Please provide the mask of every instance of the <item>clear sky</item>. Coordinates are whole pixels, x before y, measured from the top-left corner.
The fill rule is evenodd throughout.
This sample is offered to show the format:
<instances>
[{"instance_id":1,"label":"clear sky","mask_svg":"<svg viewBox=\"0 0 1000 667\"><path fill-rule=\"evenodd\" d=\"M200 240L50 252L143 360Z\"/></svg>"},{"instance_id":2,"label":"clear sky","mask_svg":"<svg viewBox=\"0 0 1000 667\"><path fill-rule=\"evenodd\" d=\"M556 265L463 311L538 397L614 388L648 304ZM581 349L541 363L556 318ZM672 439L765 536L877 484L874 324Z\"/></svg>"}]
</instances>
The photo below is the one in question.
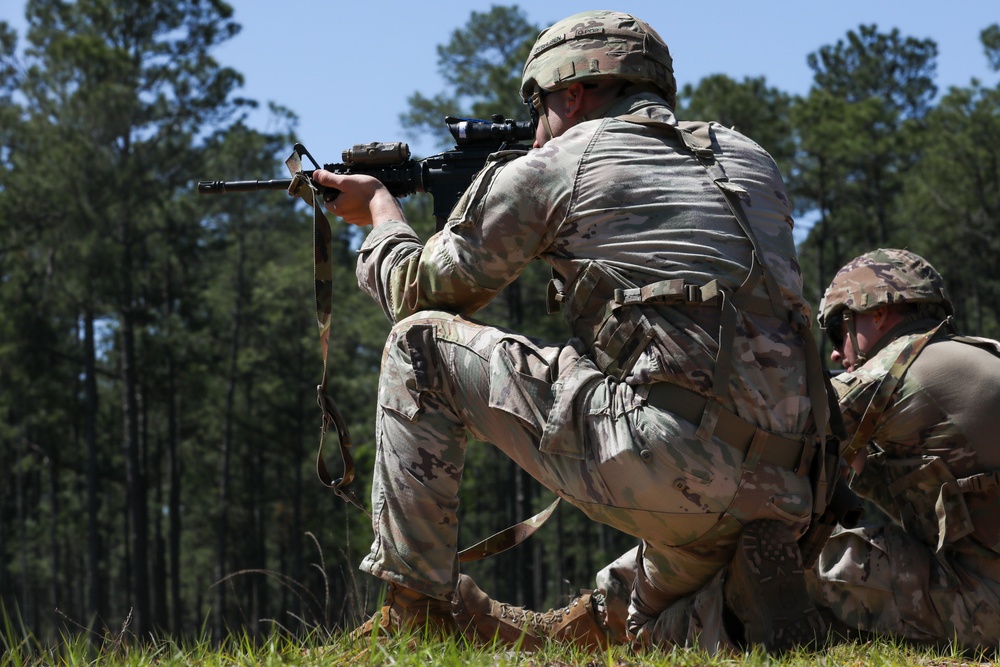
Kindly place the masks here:
<instances>
[{"instance_id":1,"label":"clear sky","mask_svg":"<svg viewBox=\"0 0 1000 667\"><path fill-rule=\"evenodd\" d=\"M472 11L486 12L498 2L433 0L230 0L243 32L215 52L219 61L240 70L247 80L241 94L264 102L275 101L293 110L300 117L299 135L312 154L322 162L340 161L340 151L358 142L406 140L397 118L407 109L407 98L417 91L429 97L445 90L438 70L436 46L447 42L452 32L466 23ZM935 39L939 47L937 84L942 92L950 85L967 85L973 76L994 85L1000 78L989 70L979 40L979 31L1000 19L1000 3L996 0L955 0L946 3L923 0L780 0L727 0L680 2L668 0L624 0L620 5L603 3L595 6L630 12L650 23L665 39L673 54L678 84L695 83L707 74L724 73L738 80L746 76L765 76L768 84L794 94L807 94L813 78L805 57L825 45L834 43L861 24L875 23L884 32L898 27L904 36ZM530 21L543 26L596 5L560 0L544 0L520 5ZM23 2L19 0L0 1L0 18L13 24L23 36ZM252 116L252 124L265 130L268 116L262 112ZM425 155L433 146L410 141L415 154ZM253 175L221 174L212 177L233 178Z\"/></svg>"}]
</instances>

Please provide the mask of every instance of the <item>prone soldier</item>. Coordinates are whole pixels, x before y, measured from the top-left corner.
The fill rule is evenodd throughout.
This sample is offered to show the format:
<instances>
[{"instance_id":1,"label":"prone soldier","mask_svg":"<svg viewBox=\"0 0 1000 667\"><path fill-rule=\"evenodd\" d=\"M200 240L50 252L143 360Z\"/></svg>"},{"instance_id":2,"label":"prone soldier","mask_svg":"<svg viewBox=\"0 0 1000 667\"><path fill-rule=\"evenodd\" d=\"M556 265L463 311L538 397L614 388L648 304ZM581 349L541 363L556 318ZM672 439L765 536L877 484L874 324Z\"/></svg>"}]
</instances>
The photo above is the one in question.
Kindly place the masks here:
<instances>
[{"instance_id":1,"label":"prone soldier","mask_svg":"<svg viewBox=\"0 0 1000 667\"><path fill-rule=\"evenodd\" d=\"M848 371L833 379L851 439L847 450L858 450L851 487L886 512L884 519L837 533L829 540L808 583L812 599L842 628L940 644L955 642L965 648L996 648L1000 639L1000 449L997 445L997 426L1000 413L1000 342L958 334L953 322L953 307L940 274L923 257L901 249L880 249L857 257L838 272L821 301L819 319L835 348L830 358Z\"/></svg>"}]
</instances>

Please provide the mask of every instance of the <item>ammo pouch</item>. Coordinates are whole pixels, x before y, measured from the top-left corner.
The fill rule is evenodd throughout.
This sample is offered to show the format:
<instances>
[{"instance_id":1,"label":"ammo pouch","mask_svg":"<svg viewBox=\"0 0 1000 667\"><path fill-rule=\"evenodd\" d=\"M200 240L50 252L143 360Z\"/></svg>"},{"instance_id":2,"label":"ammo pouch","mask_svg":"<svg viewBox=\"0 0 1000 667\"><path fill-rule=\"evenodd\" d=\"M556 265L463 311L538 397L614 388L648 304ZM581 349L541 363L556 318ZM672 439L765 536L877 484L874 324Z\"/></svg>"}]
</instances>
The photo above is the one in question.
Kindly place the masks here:
<instances>
[{"instance_id":1,"label":"ammo pouch","mask_svg":"<svg viewBox=\"0 0 1000 667\"><path fill-rule=\"evenodd\" d=\"M947 546L970 535L984 546L1000 555L1000 537L997 533L996 500L998 495L997 473L987 473L956 479L942 458L933 456L881 461L882 468L890 479L889 491L898 511L905 530L935 549L939 553ZM976 509L977 521L970 511L970 505ZM977 531L977 524L983 528Z\"/></svg>"},{"instance_id":2,"label":"ammo pouch","mask_svg":"<svg viewBox=\"0 0 1000 667\"><path fill-rule=\"evenodd\" d=\"M666 337L656 324L657 319L656 306L710 306L719 309L720 291L715 280L703 287L678 279L661 281L641 288L633 286L614 269L593 261L588 261L578 277L558 299L564 303L565 317L576 335L591 350L596 364L601 371L620 380L630 371L641 354L652 341Z\"/></svg>"},{"instance_id":3,"label":"ammo pouch","mask_svg":"<svg viewBox=\"0 0 1000 667\"><path fill-rule=\"evenodd\" d=\"M564 316L575 334L593 354L595 363L601 371L620 379L626 374L638 357L655 335L647 319L638 308L619 309L614 301L615 289L628 282L614 270L595 261L589 261L563 295L560 290L560 301L564 301Z\"/></svg>"}]
</instances>

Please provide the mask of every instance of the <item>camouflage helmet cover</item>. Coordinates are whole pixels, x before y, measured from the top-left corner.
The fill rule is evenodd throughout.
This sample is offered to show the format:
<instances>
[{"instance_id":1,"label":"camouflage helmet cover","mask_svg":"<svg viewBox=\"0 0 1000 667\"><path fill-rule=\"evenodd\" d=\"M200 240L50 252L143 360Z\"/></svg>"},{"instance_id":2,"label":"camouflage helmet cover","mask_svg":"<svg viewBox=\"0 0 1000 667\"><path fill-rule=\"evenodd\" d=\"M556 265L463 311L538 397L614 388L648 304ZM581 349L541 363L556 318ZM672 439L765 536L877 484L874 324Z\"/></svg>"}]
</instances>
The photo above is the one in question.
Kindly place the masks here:
<instances>
[{"instance_id":1,"label":"camouflage helmet cover","mask_svg":"<svg viewBox=\"0 0 1000 667\"><path fill-rule=\"evenodd\" d=\"M649 25L629 14L604 10L596 10L576 14L556 23L539 34L523 69L521 92L522 98L528 103L536 85L545 91L565 87L574 82L599 77L614 76L638 83L650 83L661 91L667 103L673 108L676 104L676 86L670 53L664 41Z\"/></svg>"},{"instance_id":2,"label":"camouflage helmet cover","mask_svg":"<svg viewBox=\"0 0 1000 667\"><path fill-rule=\"evenodd\" d=\"M953 314L953 307L945 287L943 278L931 264L921 257L907 250L897 249L879 249L857 257L839 270L821 300L818 317L820 326L824 328L832 315L846 308L856 312L865 312L887 304L906 303L925 303L942 305L949 316Z\"/></svg>"}]
</instances>

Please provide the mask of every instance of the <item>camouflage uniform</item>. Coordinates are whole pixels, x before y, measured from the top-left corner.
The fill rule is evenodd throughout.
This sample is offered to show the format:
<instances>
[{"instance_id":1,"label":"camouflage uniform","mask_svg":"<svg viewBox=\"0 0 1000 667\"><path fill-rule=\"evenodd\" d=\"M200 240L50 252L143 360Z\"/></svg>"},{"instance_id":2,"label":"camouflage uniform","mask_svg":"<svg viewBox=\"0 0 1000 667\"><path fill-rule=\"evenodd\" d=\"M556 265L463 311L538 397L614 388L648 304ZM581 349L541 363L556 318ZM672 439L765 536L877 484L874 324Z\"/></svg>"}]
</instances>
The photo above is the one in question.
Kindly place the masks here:
<instances>
[{"instance_id":1,"label":"camouflage uniform","mask_svg":"<svg viewBox=\"0 0 1000 667\"><path fill-rule=\"evenodd\" d=\"M833 379L851 442L869 446L871 454L862 474L855 477L851 487L886 511L887 517L872 517L864 526L839 532L827 543L808 582L812 598L847 629L876 632L916 641L945 642L956 640L964 646L996 648L1000 631L1000 493L1000 451L995 446L996 416L1000 411L1000 342L955 335L950 323L951 307L941 277L925 260L907 251L882 249L861 256L839 271L821 306L820 323L825 327L841 308L862 312L887 304L924 304L896 329L887 333L860 367ZM698 645L711 651L737 647L723 620L723 572L697 593L676 603L657 618L650 633L653 643ZM613 643L626 641L624 627L629 591L636 576L634 551L624 554L597 574L597 589L606 600L602 619Z\"/></svg>"},{"instance_id":2,"label":"camouflage uniform","mask_svg":"<svg viewBox=\"0 0 1000 667\"><path fill-rule=\"evenodd\" d=\"M676 131L677 122L663 98L644 90L617 100L600 118L583 122L530 153L495 155L457 204L445 229L423 244L404 221L382 222L362 244L357 271L359 283L395 323L384 350L379 390L373 500L375 539L361 569L399 585L442 600L452 597L457 578L458 490L463 474L467 432L498 447L543 484L593 518L640 538L646 614L702 587L731 557L742 523L765 517L804 529L814 506L808 468L811 403L806 389L803 335L795 328L810 318L795 257L790 206L778 170L766 152L741 134L715 124L701 127L733 191L739 192L760 252L756 258L724 195ZM564 344L549 344L469 319L536 258L549 263L557 274L556 293L574 337ZM734 420L750 426L754 439L729 443L721 426ZM671 409L676 396L702 399L693 422ZM777 290L767 290L758 267L766 262ZM730 337L719 345L725 317L732 317ZM717 383L717 357L729 359ZM768 310L776 301L782 317Z\"/></svg>"},{"instance_id":3,"label":"camouflage uniform","mask_svg":"<svg viewBox=\"0 0 1000 667\"><path fill-rule=\"evenodd\" d=\"M850 434L864 430L870 454L862 473L853 480L852 488L887 512L885 520L834 534L822 552L810 590L812 598L850 628L919 641L950 642L976 647L996 647L1000 633L1000 454L997 444L997 416L1000 412L1000 342L955 335L949 321L940 322L951 308L941 287L943 313L920 311L881 339L887 343L858 368L833 379ZM932 285L941 279L923 259L905 251L881 250L864 255L845 267L824 299L850 303L850 308L863 311L882 303L936 301L927 295L908 293L907 279ZM903 372L901 378L888 390L884 410L866 431L865 412L878 409L880 385ZM868 284L853 295L831 295L846 278ZM905 264L923 270L923 277L900 276ZM821 306L824 316L833 308Z\"/></svg>"}]
</instances>

